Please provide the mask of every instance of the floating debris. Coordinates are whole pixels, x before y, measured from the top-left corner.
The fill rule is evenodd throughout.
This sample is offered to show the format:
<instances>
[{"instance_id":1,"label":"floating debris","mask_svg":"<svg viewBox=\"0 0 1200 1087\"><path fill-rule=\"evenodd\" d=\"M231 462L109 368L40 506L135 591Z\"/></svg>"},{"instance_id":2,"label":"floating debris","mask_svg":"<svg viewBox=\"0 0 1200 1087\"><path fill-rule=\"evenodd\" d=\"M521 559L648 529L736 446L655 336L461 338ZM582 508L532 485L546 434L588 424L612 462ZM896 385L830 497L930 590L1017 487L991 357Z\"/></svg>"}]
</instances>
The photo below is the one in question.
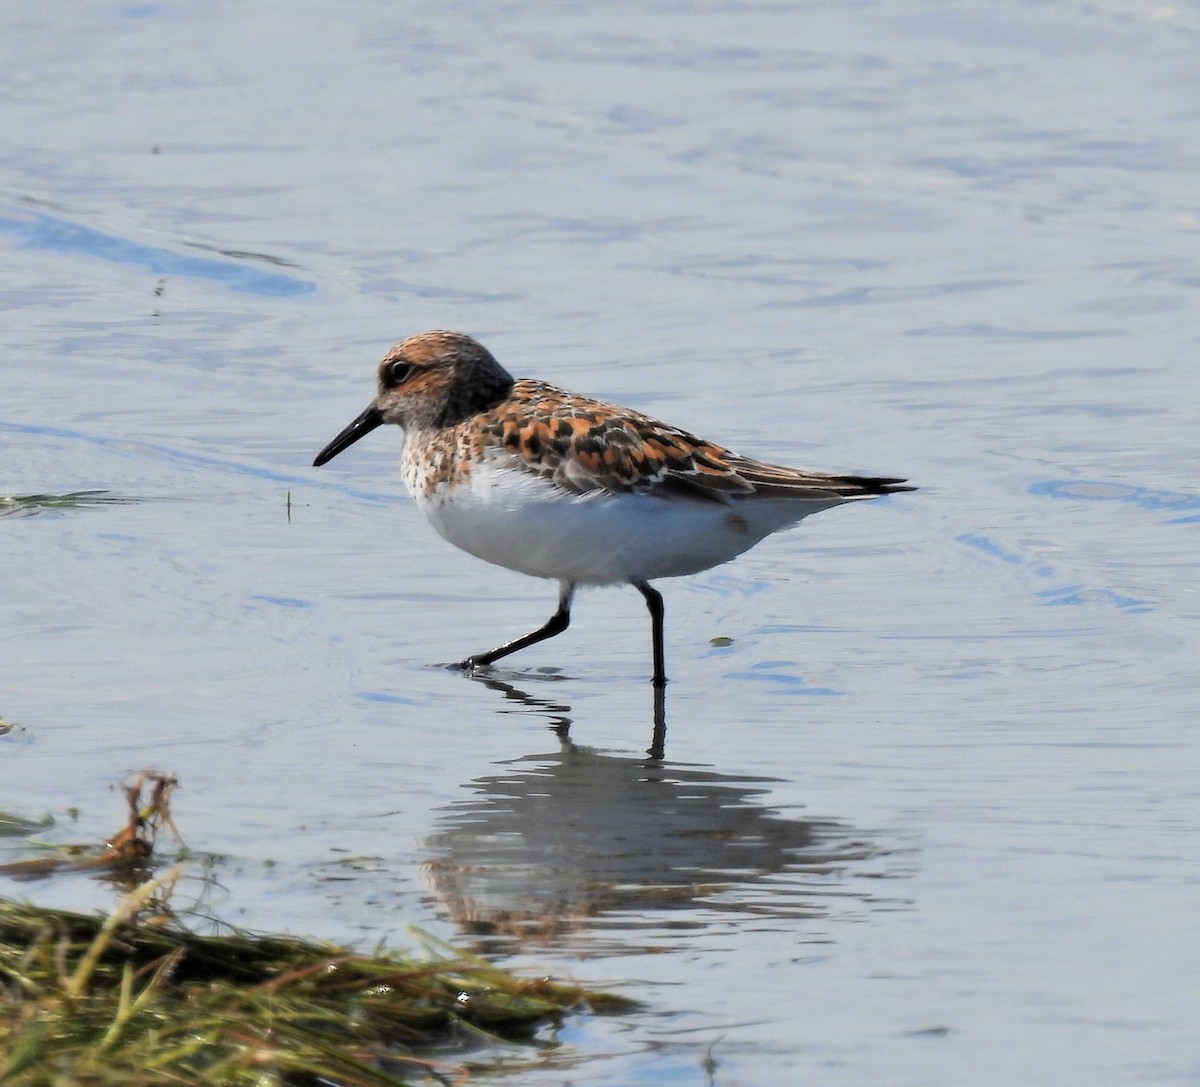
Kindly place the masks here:
<instances>
[{"instance_id":1,"label":"floating debris","mask_svg":"<svg viewBox=\"0 0 1200 1087\"><path fill-rule=\"evenodd\" d=\"M493 1064L499 1047L530 1043L539 1029L557 1024L570 1012L616 1013L637 1007L634 1002L544 978L521 978L423 935L423 955L405 955L379 950L369 953L301 938L240 932L203 916L204 934L193 931L170 905L185 869L178 866L137 884L106 917L0 900L0 1082L9 1087L198 1085L206 1087L339 1087L396 1087L416 1083L462 1084L469 1071L454 1059L488 1045ZM150 865L157 835L165 829L179 838L168 808L176 777L147 770L122 786L128 803L128 822L108 844L83 858L42 858L41 877L81 868L135 871ZM14 833L32 833L46 824L0 815ZM0 874L28 877L30 861L0 868Z\"/></svg>"},{"instance_id":2,"label":"floating debris","mask_svg":"<svg viewBox=\"0 0 1200 1087\"><path fill-rule=\"evenodd\" d=\"M52 851L51 855L0 865L0 876L23 880L46 878L59 872L87 870L145 878L159 832L165 828L181 841L169 811L169 798L178 784L175 776L147 769L122 785L129 811L127 823L110 839L101 846L76 846L44 847Z\"/></svg>"},{"instance_id":3,"label":"floating debris","mask_svg":"<svg viewBox=\"0 0 1200 1087\"><path fill-rule=\"evenodd\" d=\"M0 737L15 733L19 733L24 731L24 727L17 723L0 717Z\"/></svg>"},{"instance_id":4,"label":"floating debris","mask_svg":"<svg viewBox=\"0 0 1200 1087\"><path fill-rule=\"evenodd\" d=\"M0 516L31 516L50 510L83 508L119 504L129 504L139 501L135 498L116 495L106 490L85 490L60 494L0 495Z\"/></svg>"},{"instance_id":5,"label":"floating debris","mask_svg":"<svg viewBox=\"0 0 1200 1087\"><path fill-rule=\"evenodd\" d=\"M0 901L0 1054L0 1080L12 1087L46 1087L67 1082L128 1087L168 1083L223 1085L332 1083L368 1087L412 1083L410 1076L460 1083L466 1071L445 1058L448 1046L460 1050L532 1039L535 1031L574 1010L626 1011L632 1004L546 979L520 979L473 956L442 950L429 960L384 953L360 954L344 948L287 937L247 934L197 935L177 925L138 920L154 901L168 897L179 868L132 891L107 918Z\"/></svg>"}]
</instances>

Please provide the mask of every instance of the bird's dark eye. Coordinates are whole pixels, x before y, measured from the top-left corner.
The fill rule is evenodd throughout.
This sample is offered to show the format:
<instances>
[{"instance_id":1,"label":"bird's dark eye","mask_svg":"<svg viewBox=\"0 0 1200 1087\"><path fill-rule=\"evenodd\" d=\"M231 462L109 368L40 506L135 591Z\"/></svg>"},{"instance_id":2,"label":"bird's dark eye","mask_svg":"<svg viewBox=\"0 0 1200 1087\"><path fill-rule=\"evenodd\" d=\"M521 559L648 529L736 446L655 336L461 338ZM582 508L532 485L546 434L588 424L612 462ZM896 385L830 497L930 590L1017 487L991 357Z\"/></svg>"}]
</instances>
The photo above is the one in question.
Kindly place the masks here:
<instances>
[{"instance_id":1,"label":"bird's dark eye","mask_svg":"<svg viewBox=\"0 0 1200 1087\"><path fill-rule=\"evenodd\" d=\"M402 361L396 361L389 366L387 374L388 378L388 386L393 388L401 384L409 378L413 371L413 366L409 363Z\"/></svg>"}]
</instances>

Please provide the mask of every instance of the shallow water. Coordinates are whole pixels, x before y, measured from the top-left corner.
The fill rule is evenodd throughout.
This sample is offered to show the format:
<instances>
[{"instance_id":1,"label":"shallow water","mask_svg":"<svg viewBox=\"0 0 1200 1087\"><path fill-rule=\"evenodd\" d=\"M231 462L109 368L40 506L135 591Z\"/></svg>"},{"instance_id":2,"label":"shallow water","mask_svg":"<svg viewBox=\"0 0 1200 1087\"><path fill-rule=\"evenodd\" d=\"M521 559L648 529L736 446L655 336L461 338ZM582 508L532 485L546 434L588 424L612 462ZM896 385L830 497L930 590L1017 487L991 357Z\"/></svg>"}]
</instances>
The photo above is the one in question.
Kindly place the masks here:
<instances>
[{"instance_id":1,"label":"shallow water","mask_svg":"<svg viewBox=\"0 0 1200 1087\"><path fill-rule=\"evenodd\" d=\"M642 1014L570 1020L528 1068L498 1083L1194 1083L1200 1078L1197 881L1197 390L1200 8L1112 1L1092 4L591 5L552 15L535 5L361 5L332 17L319 5L99 4L70 13L14 2L0 16L0 289L3 293L0 493L22 496L102 489L123 501L0 506L0 715L25 726L3 740L4 809L58 816L57 840L95 840L121 822L115 779L149 765L179 774L175 816L192 850L224 855L210 908L243 925L404 944L411 924L529 969L573 976L644 1000ZM583 593L568 633L472 680L438 666L543 622L554 588L482 565L436 539L401 490L394 433L378 433L318 471L311 458L368 400L374 362L394 339L433 326L476 332L511 369L627 403L767 460L911 476L921 492L823 514L708 575L661 583L669 610L665 758L657 760L644 605L632 590ZM102 909L111 891L81 876L7 891L59 905Z\"/></svg>"}]
</instances>

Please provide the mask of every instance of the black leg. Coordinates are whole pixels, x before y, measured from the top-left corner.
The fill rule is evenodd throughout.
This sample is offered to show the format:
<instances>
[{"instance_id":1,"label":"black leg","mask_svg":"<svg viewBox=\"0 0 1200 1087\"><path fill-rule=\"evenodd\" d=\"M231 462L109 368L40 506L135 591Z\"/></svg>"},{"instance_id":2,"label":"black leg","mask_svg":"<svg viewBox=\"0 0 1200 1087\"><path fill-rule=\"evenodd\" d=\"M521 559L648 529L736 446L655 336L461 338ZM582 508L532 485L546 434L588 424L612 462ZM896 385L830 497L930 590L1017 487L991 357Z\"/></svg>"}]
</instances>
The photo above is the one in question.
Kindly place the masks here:
<instances>
[{"instance_id":1,"label":"black leg","mask_svg":"<svg viewBox=\"0 0 1200 1087\"><path fill-rule=\"evenodd\" d=\"M543 626L530 633L506 643L488 652L468 657L458 665L466 672L478 666L485 666L522 649L557 635L567 629L570 619L570 606L575 588L574 583L562 582L560 586L558 609Z\"/></svg>"},{"instance_id":2,"label":"black leg","mask_svg":"<svg viewBox=\"0 0 1200 1087\"><path fill-rule=\"evenodd\" d=\"M646 754L653 760L662 760L665 756L665 741L666 733L665 710L665 686L655 686L654 691L652 743Z\"/></svg>"},{"instance_id":3,"label":"black leg","mask_svg":"<svg viewBox=\"0 0 1200 1087\"><path fill-rule=\"evenodd\" d=\"M665 673L663 637L664 606L661 595L646 582L634 582L635 586L644 597L652 619L652 628L654 669L653 682L656 687L665 687L667 680Z\"/></svg>"}]
</instances>

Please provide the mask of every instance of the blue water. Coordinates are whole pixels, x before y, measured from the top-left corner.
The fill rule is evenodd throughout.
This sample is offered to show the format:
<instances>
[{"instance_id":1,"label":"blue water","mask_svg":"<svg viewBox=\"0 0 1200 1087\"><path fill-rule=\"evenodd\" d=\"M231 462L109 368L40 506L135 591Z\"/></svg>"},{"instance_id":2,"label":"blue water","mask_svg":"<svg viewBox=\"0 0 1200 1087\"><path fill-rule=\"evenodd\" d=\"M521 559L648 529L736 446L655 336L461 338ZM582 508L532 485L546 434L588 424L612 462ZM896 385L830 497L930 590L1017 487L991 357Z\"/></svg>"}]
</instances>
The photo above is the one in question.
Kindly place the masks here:
<instances>
[{"instance_id":1,"label":"blue water","mask_svg":"<svg viewBox=\"0 0 1200 1087\"><path fill-rule=\"evenodd\" d=\"M230 290L268 295L289 295L307 293L315 289L313 284L286 275L267 273L240 265L235 261L246 258L254 259L256 255L231 252L227 253L228 260L201 258L163 248L141 244L53 216L40 214L22 218L0 219L0 231L24 247L81 255L140 267L164 277L173 276L199 277L228 286Z\"/></svg>"},{"instance_id":2,"label":"blue water","mask_svg":"<svg viewBox=\"0 0 1200 1087\"><path fill-rule=\"evenodd\" d=\"M573 1017L501 1084L1174 1084L1200 1081L1197 678L1200 253L1196 196L1200 7L1126 2L974 4L500 5L98 4L64 13L17 0L0 12L0 300L0 496L103 490L128 502L0 506L0 716L24 727L2 738L3 809L58 818L49 838L99 841L122 820L121 775L155 765L181 778L174 816L190 849L222 856L206 908L244 926L407 947L413 925L532 972L565 975L642 1000L638 1014ZM369 400L374 362L397 338L437 326L480 336L508 367L655 413L748 454L812 467L911 476L920 492L826 513L707 575L666 583L669 687L656 732L644 603L630 589L582 593L569 632L473 680L439 666L544 622L555 589L478 563L439 541L402 493L395 433L378 432L319 471L311 458ZM111 905L112 889L78 875L0 891L89 910Z\"/></svg>"}]
</instances>

